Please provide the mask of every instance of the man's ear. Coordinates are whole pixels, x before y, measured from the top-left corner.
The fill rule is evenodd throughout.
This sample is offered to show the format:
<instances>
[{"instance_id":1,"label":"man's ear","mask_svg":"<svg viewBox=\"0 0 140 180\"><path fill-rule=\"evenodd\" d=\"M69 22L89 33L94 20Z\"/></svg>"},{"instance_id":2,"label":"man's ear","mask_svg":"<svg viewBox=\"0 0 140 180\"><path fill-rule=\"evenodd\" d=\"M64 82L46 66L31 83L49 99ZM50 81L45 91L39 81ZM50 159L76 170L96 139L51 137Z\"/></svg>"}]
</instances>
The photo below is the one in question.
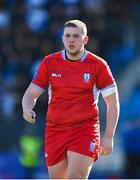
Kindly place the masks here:
<instances>
[{"instance_id":1,"label":"man's ear","mask_svg":"<svg viewBox=\"0 0 140 180\"><path fill-rule=\"evenodd\" d=\"M62 41L64 44L64 34L62 34Z\"/></svg>"},{"instance_id":2,"label":"man's ear","mask_svg":"<svg viewBox=\"0 0 140 180\"><path fill-rule=\"evenodd\" d=\"M86 45L87 44L89 39L88 36L85 36L84 39L84 44Z\"/></svg>"}]
</instances>

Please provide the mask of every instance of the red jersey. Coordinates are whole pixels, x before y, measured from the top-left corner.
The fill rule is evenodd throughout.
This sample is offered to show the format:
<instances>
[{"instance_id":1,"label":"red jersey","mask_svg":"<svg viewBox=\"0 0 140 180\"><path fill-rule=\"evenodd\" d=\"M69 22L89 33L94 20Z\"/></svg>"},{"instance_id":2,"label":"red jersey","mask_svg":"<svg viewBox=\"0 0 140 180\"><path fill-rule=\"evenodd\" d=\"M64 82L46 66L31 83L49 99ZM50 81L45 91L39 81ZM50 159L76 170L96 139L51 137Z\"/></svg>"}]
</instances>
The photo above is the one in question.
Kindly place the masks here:
<instances>
[{"instance_id":1,"label":"red jersey","mask_svg":"<svg viewBox=\"0 0 140 180\"><path fill-rule=\"evenodd\" d=\"M73 128L87 124L97 127L99 126L98 109L97 105L99 92L101 91L105 94L111 94L111 89L115 86L115 82L113 78L112 74L107 64L104 60L97 56L85 50L83 57L79 60L72 62L66 59L66 53L64 49L63 51L46 56L43 60L40 65L37 73L32 82L35 86L42 89L43 91L48 89L49 95L49 99L47 117L47 126L51 128L65 130L63 129Z\"/></svg>"}]
</instances>

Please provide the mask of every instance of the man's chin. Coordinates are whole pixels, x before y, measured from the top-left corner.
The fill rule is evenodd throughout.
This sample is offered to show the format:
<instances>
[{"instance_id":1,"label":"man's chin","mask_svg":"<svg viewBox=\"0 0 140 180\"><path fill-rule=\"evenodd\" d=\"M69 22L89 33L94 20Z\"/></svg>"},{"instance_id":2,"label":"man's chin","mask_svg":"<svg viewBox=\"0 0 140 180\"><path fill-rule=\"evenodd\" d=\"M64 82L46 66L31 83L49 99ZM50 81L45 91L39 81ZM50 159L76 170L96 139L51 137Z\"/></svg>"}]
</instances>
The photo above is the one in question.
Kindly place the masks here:
<instances>
[{"instance_id":1,"label":"man's chin","mask_svg":"<svg viewBox=\"0 0 140 180\"><path fill-rule=\"evenodd\" d=\"M75 56L79 54L79 51L73 50L66 50L71 56Z\"/></svg>"}]
</instances>

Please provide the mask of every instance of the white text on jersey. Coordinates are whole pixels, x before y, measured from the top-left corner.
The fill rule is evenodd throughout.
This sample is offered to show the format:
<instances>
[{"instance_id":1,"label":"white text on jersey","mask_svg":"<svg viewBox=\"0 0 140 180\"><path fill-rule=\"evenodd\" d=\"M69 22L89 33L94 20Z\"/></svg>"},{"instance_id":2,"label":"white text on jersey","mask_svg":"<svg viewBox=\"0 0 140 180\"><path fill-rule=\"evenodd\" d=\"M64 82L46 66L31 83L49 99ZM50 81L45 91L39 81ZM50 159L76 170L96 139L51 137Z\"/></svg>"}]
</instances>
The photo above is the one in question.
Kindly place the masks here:
<instances>
[{"instance_id":1,"label":"white text on jersey","mask_svg":"<svg viewBox=\"0 0 140 180\"><path fill-rule=\"evenodd\" d=\"M62 74L58 73L52 73L52 77L62 77Z\"/></svg>"}]
</instances>

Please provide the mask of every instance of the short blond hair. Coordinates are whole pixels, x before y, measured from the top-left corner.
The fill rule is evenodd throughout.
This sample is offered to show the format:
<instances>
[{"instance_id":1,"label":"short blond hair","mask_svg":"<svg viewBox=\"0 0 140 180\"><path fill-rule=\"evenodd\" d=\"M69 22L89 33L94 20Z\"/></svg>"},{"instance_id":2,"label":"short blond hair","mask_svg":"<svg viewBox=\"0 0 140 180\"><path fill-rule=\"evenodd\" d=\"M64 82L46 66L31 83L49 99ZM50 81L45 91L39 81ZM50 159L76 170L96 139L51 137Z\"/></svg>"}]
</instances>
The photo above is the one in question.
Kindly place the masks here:
<instances>
[{"instance_id":1,"label":"short blond hair","mask_svg":"<svg viewBox=\"0 0 140 180\"><path fill-rule=\"evenodd\" d=\"M64 25L64 29L67 27L73 27L80 28L82 32L86 37L87 35L87 27L85 23L79 20L69 20L71 21L67 21Z\"/></svg>"}]
</instances>

